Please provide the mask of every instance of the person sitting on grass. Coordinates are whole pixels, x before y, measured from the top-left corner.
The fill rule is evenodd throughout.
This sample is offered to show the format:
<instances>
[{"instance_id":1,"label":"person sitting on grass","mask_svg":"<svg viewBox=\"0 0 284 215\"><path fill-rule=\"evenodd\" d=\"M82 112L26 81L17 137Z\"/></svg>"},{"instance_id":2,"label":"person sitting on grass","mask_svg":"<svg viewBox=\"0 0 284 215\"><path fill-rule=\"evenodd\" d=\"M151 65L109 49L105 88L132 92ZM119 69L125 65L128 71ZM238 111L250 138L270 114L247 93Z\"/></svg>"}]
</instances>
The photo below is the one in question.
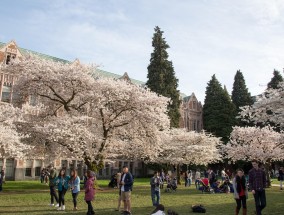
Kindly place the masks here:
<instances>
[{"instance_id":1,"label":"person sitting on grass","mask_svg":"<svg viewBox=\"0 0 284 215\"><path fill-rule=\"evenodd\" d=\"M164 210L165 212L165 209L163 205L162 204L158 204L155 209L151 214L152 215L165 215Z\"/></svg>"}]
</instances>

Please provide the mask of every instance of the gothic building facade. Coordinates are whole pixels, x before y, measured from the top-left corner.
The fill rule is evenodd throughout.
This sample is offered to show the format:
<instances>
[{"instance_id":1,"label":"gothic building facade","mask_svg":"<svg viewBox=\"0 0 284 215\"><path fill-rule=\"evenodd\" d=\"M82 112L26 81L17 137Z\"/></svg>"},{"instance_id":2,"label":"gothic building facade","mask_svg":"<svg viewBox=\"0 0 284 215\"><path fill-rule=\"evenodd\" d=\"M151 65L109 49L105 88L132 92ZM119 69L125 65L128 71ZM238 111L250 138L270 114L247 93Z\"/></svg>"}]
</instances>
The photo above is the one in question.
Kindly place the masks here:
<instances>
[{"instance_id":1,"label":"gothic building facade","mask_svg":"<svg viewBox=\"0 0 284 215\"><path fill-rule=\"evenodd\" d=\"M180 122L180 126L181 128L185 128L188 131L195 131L200 132L203 128L203 108L201 102L198 101L194 93L193 93L189 96L187 96L183 97L180 109L181 117Z\"/></svg>"}]
</instances>

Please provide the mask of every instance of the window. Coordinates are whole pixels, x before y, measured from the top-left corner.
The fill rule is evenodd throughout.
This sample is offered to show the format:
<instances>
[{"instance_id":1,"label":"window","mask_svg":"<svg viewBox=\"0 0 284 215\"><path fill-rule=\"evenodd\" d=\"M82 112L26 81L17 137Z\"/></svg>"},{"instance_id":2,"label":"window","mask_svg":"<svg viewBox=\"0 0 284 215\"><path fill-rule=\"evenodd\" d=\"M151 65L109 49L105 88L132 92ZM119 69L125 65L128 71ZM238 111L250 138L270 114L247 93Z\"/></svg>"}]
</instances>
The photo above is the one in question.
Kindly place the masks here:
<instances>
[{"instance_id":1,"label":"window","mask_svg":"<svg viewBox=\"0 0 284 215\"><path fill-rule=\"evenodd\" d=\"M26 168L25 171L25 176L31 177L31 168Z\"/></svg>"},{"instance_id":2,"label":"window","mask_svg":"<svg viewBox=\"0 0 284 215\"><path fill-rule=\"evenodd\" d=\"M37 102L37 97L34 95L33 95L29 97L29 104L32 106L36 106Z\"/></svg>"},{"instance_id":3,"label":"window","mask_svg":"<svg viewBox=\"0 0 284 215\"><path fill-rule=\"evenodd\" d=\"M110 165L108 164L106 164L106 169L105 167L106 175L107 176L109 176L110 172Z\"/></svg>"},{"instance_id":4,"label":"window","mask_svg":"<svg viewBox=\"0 0 284 215\"><path fill-rule=\"evenodd\" d=\"M197 109L196 102L195 100L193 103L193 109L196 110Z\"/></svg>"},{"instance_id":5,"label":"window","mask_svg":"<svg viewBox=\"0 0 284 215\"><path fill-rule=\"evenodd\" d=\"M8 178L12 178L14 175L14 160L12 159L7 159L6 162L6 177Z\"/></svg>"},{"instance_id":6,"label":"window","mask_svg":"<svg viewBox=\"0 0 284 215\"><path fill-rule=\"evenodd\" d=\"M196 131L197 130L196 125L196 120L194 120L193 123L193 130Z\"/></svg>"},{"instance_id":7,"label":"window","mask_svg":"<svg viewBox=\"0 0 284 215\"><path fill-rule=\"evenodd\" d=\"M6 57L6 62L5 62L7 65L11 63L11 60L16 58L16 55L14 54L8 53Z\"/></svg>"},{"instance_id":8,"label":"window","mask_svg":"<svg viewBox=\"0 0 284 215\"><path fill-rule=\"evenodd\" d=\"M130 171L133 175L134 173L134 168L133 170L134 164L133 162L130 162Z\"/></svg>"},{"instance_id":9,"label":"window","mask_svg":"<svg viewBox=\"0 0 284 215\"><path fill-rule=\"evenodd\" d=\"M101 168L99 171L99 176L102 176L103 174L103 172Z\"/></svg>"},{"instance_id":10,"label":"window","mask_svg":"<svg viewBox=\"0 0 284 215\"><path fill-rule=\"evenodd\" d=\"M124 162L124 166L127 166L128 168L128 162Z\"/></svg>"},{"instance_id":11,"label":"window","mask_svg":"<svg viewBox=\"0 0 284 215\"><path fill-rule=\"evenodd\" d=\"M2 102L10 102L11 88L11 86L5 86L4 84L2 94Z\"/></svg>"},{"instance_id":12,"label":"window","mask_svg":"<svg viewBox=\"0 0 284 215\"><path fill-rule=\"evenodd\" d=\"M36 167L35 170L35 176L40 176L41 172L41 167Z\"/></svg>"},{"instance_id":13,"label":"window","mask_svg":"<svg viewBox=\"0 0 284 215\"><path fill-rule=\"evenodd\" d=\"M67 160L61 160L61 167L63 168L67 168L67 162L68 164Z\"/></svg>"},{"instance_id":14,"label":"window","mask_svg":"<svg viewBox=\"0 0 284 215\"><path fill-rule=\"evenodd\" d=\"M123 170L122 169L122 161L119 161L119 171Z\"/></svg>"},{"instance_id":15,"label":"window","mask_svg":"<svg viewBox=\"0 0 284 215\"><path fill-rule=\"evenodd\" d=\"M6 60L6 64L8 65L9 64L11 60L11 56L9 55L7 55Z\"/></svg>"}]
</instances>

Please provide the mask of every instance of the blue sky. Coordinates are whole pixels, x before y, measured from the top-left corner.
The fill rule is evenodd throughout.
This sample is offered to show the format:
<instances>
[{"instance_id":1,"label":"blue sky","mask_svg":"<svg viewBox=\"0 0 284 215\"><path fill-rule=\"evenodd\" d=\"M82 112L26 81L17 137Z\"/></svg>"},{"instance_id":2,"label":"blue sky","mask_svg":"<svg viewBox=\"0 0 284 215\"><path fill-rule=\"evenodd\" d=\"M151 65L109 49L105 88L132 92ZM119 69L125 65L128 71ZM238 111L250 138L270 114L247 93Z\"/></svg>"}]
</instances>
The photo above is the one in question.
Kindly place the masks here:
<instances>
[{"instance_id":1,"label":"blue sky","mask_svg":"<svg viewBox=\"0 0 284 215\"><path fill-rule=\"evenodd\" d=\"M61 0L2 0L0 4L0 17L1 23L0 42L8 42L14 38L19 46L36 51L69 60L79 59L85 63L94 63L100 65L102 69L119 74L126 72L133 78L143 81L147 81L147 68L152 50L151 43L154 28L157 24L164 32L164 36L171 48L167 50L175 68L176 75L179 80L179 89L184 93L189 95L194 92L199 100L204 101L206 86L212 75L216 74L219 81L231 92L235 73L239 69L243 72L248 87L253 95L261 93L265 89L264 85L271 79L274 68L282 72L284 65L284 0L241 0L237 1L229 0L166 0Z\"/></svg>"}]
</instances>

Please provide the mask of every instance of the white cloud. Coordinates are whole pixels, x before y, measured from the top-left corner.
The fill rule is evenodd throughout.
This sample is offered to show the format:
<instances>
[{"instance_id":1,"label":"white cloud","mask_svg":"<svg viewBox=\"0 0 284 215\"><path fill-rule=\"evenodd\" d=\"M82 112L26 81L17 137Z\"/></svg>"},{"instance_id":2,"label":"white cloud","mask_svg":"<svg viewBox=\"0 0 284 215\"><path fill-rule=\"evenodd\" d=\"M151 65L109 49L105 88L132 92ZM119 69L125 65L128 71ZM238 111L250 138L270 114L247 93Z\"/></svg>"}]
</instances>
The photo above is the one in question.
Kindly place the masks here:
<instances>
[{"instance_id":1,"label":"white cloud","mask_svg":"<svg viewBox=\"0 0 284 215\"><path fill-rule=\"evenodd\" d=\"M179 80L181 91L187 94L195 93L199 100L203 101L206 86L212 75L216 74L218 79L231 91L234 75L239 68L244 74L248 86L253 95L259 93L264 89L258 85L265 84L270 80L274 68L282 70L284 58L284 53L282 49L284 42L282 36L284 32L283 25L284 1L272 0L251 0L229 1L225 0L213 1L161 1L116 0L100 1L73 1L62 0L45 2L32 1L28 6L19 3L12 6L18 11L16 17L8 22L3 22L2 28L6 31L0 33L0 40L4 42L14 38L20 46L70 60L78 58L87 63L92 62L104 65L103 69L120 74L127 72L134 78L146 81L147 68L152 50L151 41L154 27L158 25L164 30L166 39L170 46L169 53ZM7 12L0 8L0 20L5 20Z\"/></svg>"}]
</instances>

